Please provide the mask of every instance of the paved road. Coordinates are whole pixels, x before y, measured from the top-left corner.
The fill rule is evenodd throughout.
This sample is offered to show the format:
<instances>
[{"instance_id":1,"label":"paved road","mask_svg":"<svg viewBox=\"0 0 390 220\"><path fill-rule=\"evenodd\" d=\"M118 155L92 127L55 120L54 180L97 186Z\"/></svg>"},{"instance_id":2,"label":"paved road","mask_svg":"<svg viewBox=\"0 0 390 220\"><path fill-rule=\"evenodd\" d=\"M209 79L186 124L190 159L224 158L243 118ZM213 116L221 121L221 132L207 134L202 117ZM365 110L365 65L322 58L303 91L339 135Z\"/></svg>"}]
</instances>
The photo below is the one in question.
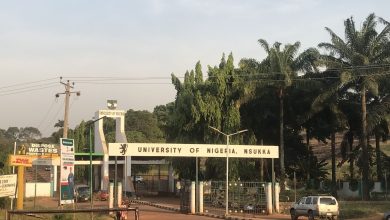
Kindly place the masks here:
<instances>
[{"instance_id":1,"label":"paved road","mask_svg":"<svg viewBox=\"0 0 390 220\"><path fill-rule=\"evenodd\" d=\"M158 208L146 205L142 205L138 204L140 205L135 205L132 207L138 206L140 211L140 220L157 220L155 219L162 220L180 219L187 220L214 220L218 218L207 217L205 216L181 214L177 212L172 211ZM265 216L253 218L254 217L247 218L245 219L262 220L282 220L289 219L291 218L287 215L273 215L269 216ZM132 218L129 219L134 219L133 215Z\"/></svg>"},{"instance_id":2,"label":"paved road","mask_svg":"<svg viewBox=\"0 0 390 220\"><path fill-rule=\"evenodd\" d=\"M214 220L217 218L205 217L206 216L190 215L182 214L175 212L158 208L145 205L138 205L138 206L140 210L140 220L169 220L173 219L194 220ZM130 219L134 219L133 215Z\"/></svg>"},{"instance_id":3,"label":"paved road","mask_svg":"<svg viewBox=\"0 0 390 220\"><path fill-rule=\"evenodd\" d=\"M175 211L159 208L147 205L141 204L132 203L130 207L139 207L140 215L140 220L169 220L173 219L182 220L214 220L218 218L211 217L187 214L182 214ZM57 205L58 201L52 198L38 198L37 201L37 208L43 206L47 209L58 209ZM244 219L263 220L261 219L269 220L273 220L282 219L280 220L291 219L288 215L279 215L261 216L257 216L256 218L248 216L243 217L240 219ZM166 199L159 201L156 198L157 204L162 204L167 207L177 208L177 202ZM107 207L108 201L94 201L94 208L100 208ZM90 204L88 203L79 203L75 205L77 209L89 208ZM25 209L33 209L33 200L25 201ZM131 220L135 219L133 213L129 213L130 219ZM111 220L113 218L106 216L108 217L103 219ZM82 220L88 220L87 218Z\"/></svg>"}]
</instances>

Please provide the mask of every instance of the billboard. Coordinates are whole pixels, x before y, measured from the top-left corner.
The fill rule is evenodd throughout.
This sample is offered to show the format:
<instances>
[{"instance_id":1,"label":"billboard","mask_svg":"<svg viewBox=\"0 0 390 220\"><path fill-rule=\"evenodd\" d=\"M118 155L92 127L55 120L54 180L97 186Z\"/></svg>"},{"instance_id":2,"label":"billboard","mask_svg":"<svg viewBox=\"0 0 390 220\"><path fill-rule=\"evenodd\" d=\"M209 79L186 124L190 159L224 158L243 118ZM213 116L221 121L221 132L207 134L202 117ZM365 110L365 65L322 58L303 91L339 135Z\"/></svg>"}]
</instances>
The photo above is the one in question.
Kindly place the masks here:
<instances>
[{"instance_id":1,"label":"billboard","mask_svg":"<svg viewBox=\"0 0 390 220\"><path fill-rule=\"evenodd\" d=\"M66 204L73 203L74 199L74 163L75 159L74 152L74 141L73 139L69 139L61 138L60 141L61 157L61 161L60 188L60 196L61 204Z\"/></svg>"},{"instance_id":2,"label":"billboard","mask_svg":"<svg viewBox=\"0 0 390 220\"><path fill-rule=\"evenodd\" d=\"M229 145L227 148L227 145L198 144L181 144L159 143L109 143L109 156L151 156L174 157L227 157L227 156L235 158L279 158L279 150L278 146L252 145Z\"/></svg>"},{"instance_id":3,"label":"billboard","mask_svg":"<svg viewBox=\"0 0 390 220\"><path fill-rule=\"evenodd\" d=\"M17 175L15 174L11 174L13 175L1 175L0 178L0 197L14 196L15 194L17 178Z\"/></svg>"},{"instance_id":4,"label":"billboard","mask_svg":"<svg viewBox=\"0 0 390 220\"><path fill-rule=\"evenodd\" d=\"M26 155L48 156L59 156L59 146L55 144L36 143L28 143L26 149Z\"/></svg>"}]
</instances>

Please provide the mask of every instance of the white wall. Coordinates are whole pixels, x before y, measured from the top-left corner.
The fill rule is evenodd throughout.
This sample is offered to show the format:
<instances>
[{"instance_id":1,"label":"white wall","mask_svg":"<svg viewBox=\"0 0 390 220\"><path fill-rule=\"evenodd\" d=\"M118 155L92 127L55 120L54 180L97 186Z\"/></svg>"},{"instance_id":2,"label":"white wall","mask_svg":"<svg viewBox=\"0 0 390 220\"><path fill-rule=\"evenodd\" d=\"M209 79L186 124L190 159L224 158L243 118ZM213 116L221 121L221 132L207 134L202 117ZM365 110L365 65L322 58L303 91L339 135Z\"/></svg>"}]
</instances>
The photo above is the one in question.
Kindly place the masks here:
<instances>
[{"instance_id":1,"label":"white wall","mask_svg":"<svg viewBox=\"0 0 390 220\"><path fill-rule=\"evenodd\" d=\"M50 183L36 183L36 196L48 197L50 197L51 185ZM26 183L25 187L25 196L26 198L33 197L35 196L35 183Z\"/></svg>"}]
</instances>

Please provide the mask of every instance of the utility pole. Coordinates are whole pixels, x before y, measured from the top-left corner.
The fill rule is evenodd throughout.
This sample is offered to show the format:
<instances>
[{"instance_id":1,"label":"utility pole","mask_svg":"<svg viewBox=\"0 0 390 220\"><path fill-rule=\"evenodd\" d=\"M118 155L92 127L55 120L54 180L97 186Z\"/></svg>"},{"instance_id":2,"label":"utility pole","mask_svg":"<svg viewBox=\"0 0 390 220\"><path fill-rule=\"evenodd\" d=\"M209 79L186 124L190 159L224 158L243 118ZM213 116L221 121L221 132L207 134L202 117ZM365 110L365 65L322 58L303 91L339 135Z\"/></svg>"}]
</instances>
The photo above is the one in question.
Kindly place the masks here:
<instances>
[{"instance_id":1,"label":"utility pole","mask_svg":"<svg viewBox=\"0 0 390 220\"><path fill-rule=\"evenodd\" d=\"M59 95L64 94L65 96L65 108L63 130L63 138L67 138L68 130L69 111L69 99L71 94L74 93L78 96L80 96L80 91L75 92L71 92L70 89L73 89L74 83L74 81L71 86L71 84L69 80L67 80L67 83L65 83L61 81L59 82L65 86L65 92L63 93L57 93L56 96L58 99ZM59 79L62 80L62 77Z\"/></svg>"}]
</instances>

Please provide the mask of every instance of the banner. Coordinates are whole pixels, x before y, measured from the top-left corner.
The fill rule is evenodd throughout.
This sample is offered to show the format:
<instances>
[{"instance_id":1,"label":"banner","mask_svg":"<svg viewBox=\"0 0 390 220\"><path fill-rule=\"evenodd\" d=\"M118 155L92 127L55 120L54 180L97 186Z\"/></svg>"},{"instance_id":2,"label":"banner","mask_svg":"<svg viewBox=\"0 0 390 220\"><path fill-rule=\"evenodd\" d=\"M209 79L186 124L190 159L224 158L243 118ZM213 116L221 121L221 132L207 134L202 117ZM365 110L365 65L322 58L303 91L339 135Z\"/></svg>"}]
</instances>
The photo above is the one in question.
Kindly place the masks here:
<instances>
[{"instance_id":1,"label":"banner","mask_svg":"<svg viewBox=\"0 0 390 220\"><path fill-rule=\"evenodd\" d=\"M9 155L8 158L9 162L8 160L10 166L19 166L32 167L33 159L35 159L31 156L27 155Z\"/></svg>"},{"instance_id":2,"label":"banner","mask_svg":"<svg viewBox=\"0 0 390 220\"><path fill-rule=\"evenodd\" d=\"M14 196L15 194L16 189L17 175L15 174L11 174L13 175L1 175L0 178L0 197Z\"/></svg>"},{"instance_id":3,"label":"banner","mask_svg":"<svg viewBox=\"0 0 390 220\"><path fill-rule=\"evenodd\" d=\"M57 144L53 144L35 143L28 143L26 149L26 155L48 156L59 156L59 147Z\"/></svg>"},{"instance_id":4,"label":"banner","mask_svg":"<svg viewBox=\"0 0 390 220\"><path fill-rule=\"evenodd\" d=\"M72 139L67 139L61 138L60 140L61 156L61 164L60 187L60 194L61 204L66 204L73 203L74 201L74 163L75 159L74 152L74 140Z\"/></svg>"},{"instance_id":5,"label":"banner","mask_svg":"<svg viewBox=\"0 0 390 220\"><path fill-rule=\"evenodd\" d=\"M109 156L150 156L173 157L222 157L245 158L279 158L279 150L278 146L249 145L229 145L227 148L227 145L195 144L179 144L157 143L109 143Z\"/></svg>"}]
</instances>

